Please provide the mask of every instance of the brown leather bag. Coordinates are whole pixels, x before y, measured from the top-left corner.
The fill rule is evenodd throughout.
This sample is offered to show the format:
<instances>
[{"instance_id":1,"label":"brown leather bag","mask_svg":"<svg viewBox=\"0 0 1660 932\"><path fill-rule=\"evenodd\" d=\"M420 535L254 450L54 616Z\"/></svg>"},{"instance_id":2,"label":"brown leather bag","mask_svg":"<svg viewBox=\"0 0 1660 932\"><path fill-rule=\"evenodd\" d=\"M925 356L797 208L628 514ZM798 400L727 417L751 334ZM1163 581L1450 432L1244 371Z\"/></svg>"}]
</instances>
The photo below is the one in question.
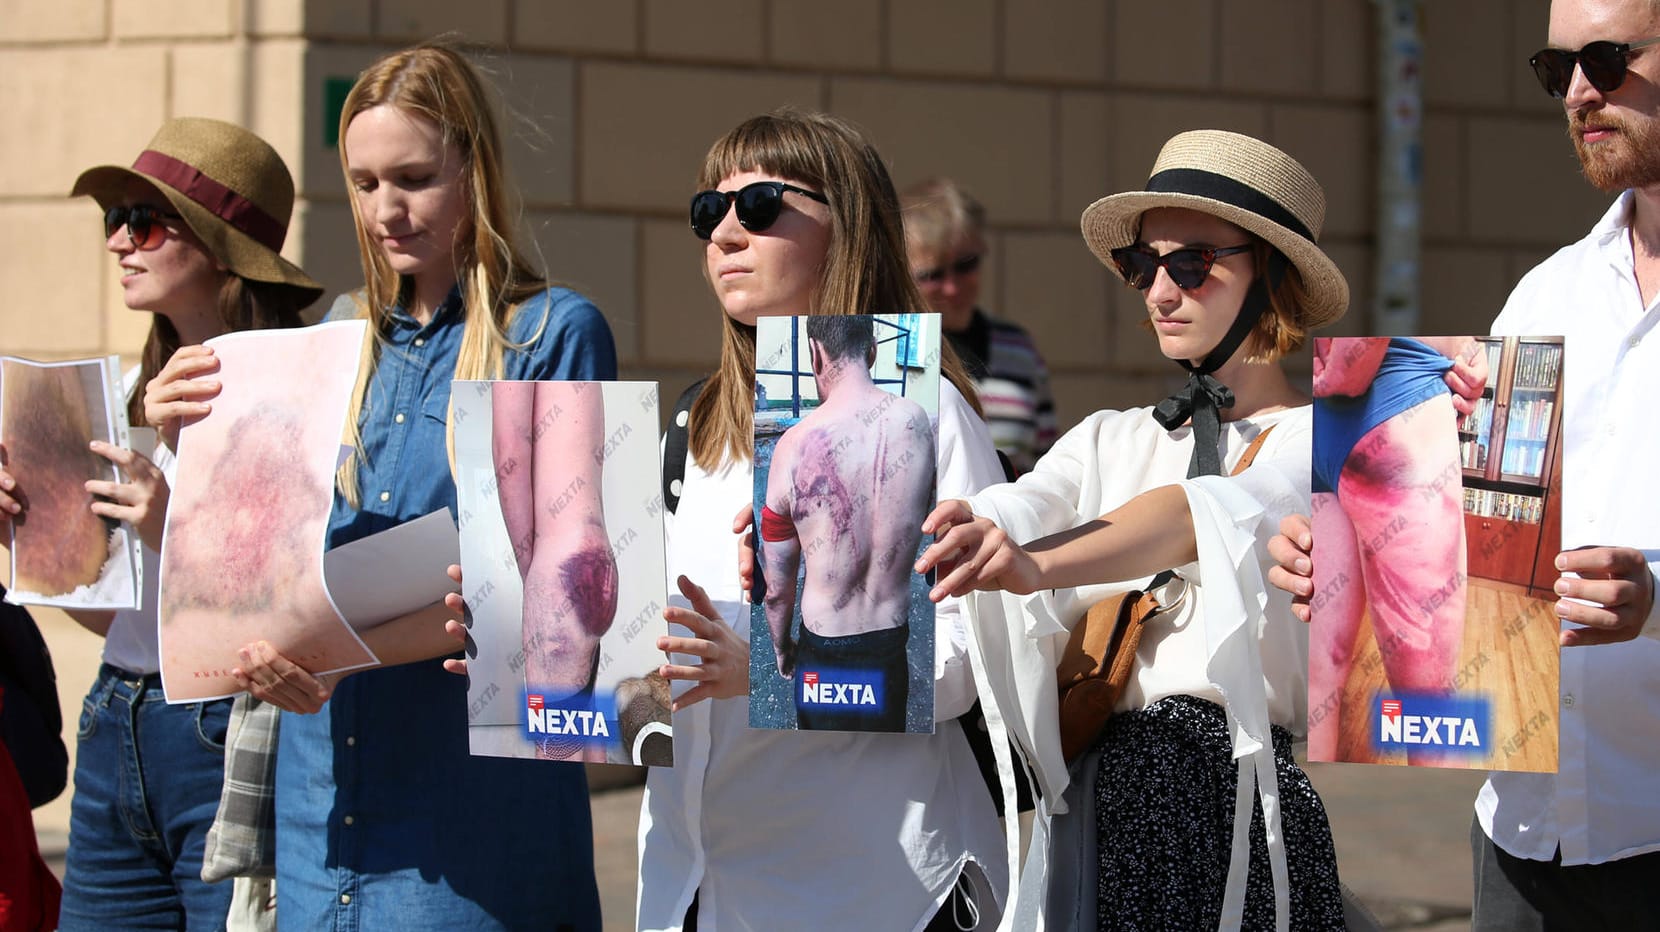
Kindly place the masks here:
<instances>
[{"instance_id":1,"label":"brown leather bag","mask_svg":"<svg viewBox=\"0 0 1660 932\"><path fill-rule=\"evenodd\" d=\"M1146 623L1160 613L1177 607L1186 595L1185 582L1181 594L1168 606L1161 605L1156 593L1176 576L1168 569L1154 577L1146 590L1133 590L1098 601L1074 627L1057 663L1060 735L1064 758L1069 762L1090 748L1104 727L1126 687ZM1268 427L1253 439L1231 474L1236 476L1253 462L1272 426Z\"/></svg>"}]
</instances>

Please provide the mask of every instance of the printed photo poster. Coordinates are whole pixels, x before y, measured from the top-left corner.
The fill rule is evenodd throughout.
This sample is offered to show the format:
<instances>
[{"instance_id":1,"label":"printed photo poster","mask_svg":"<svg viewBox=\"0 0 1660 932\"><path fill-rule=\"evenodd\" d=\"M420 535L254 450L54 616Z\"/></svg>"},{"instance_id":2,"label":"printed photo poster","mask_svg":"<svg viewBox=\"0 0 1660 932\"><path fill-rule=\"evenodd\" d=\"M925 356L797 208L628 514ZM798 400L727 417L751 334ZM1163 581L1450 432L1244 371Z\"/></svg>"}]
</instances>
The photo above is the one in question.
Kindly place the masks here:
<instances>
[{"instance_id":1,"label":"printed photo poster","mask_svg":"<svg viewBox=\"0 0 1660 932\"><path fill-rule=\"evenodd\" d=\"M655 642L668 632L656 386L655 382L455 381L452 386L464 596L468 609L468 740L473 755L661 766L673 764L669 684L657 671L667 661Z\"/></svg>"},{"instance_id":2,"label":"printed photo poster","mask_svg":"<svg viewBox=\"0 0 1660 932\"><path fill-rule=\"evenodd\" d=\"M1558 753L1559 623L1554 611L1555 558L1560 549L1563 342L1560 337L1316 338L1314 350L1313 481L1314 593L1310 602L1309 760L1555 773Z\"/></svg>"},{"instance_id":3,"label":"printed photo poster","mask_svg":"<svg viewBox=\"0 0 1660 932\"><path fill-rule=\"evenodd\" d=\"M240 664L239 649L257 640L269 641L279 653L315 674L372 666L378 662L337 610L324 582L323 555L343 432L366 324L358 319L289 330L241 331L209 340L220 366L215 378L223 384L209 414L184 424L179 433L176 474L163 541L159 599L162 678L169 703L225 697L241 691L229 671Z\"/></svg>"},{"instance_id":4,"label":"printed photo poster","mask_svg":"<svg viewBox=\"0 0 1660 932\"><path fill-rule=\"evenodd\" d=\"M930 582L912 569L926 542L919 528L935 504L939 382L940 317L931 315L762 317L757 329L754 431L754 488L756 568L750 631L750 726L759 728L838 731L933 733L934 605L927 597Z\"/></svg>"},{"instance_id":5,"label":"printed photo poster","mask_svg":"<svg viewBox=\"0 0 1660 932\"><path fill-rule=\"evenodd\" d=\"M93 440L123 447L131 447L118 358L109 357L45 363L13 357L0 358L0 445L5 451L4 466L17 483L13 494L27 509L11 521L10 551L12 588L5 593L7 602L87 609L131 609L139 607L142 590L141 541L131 525L96 515L90 508L96 498L84 488L88 480L120 482L125 478L111 461L88 449Z\"/></svg>"}]
</instances>

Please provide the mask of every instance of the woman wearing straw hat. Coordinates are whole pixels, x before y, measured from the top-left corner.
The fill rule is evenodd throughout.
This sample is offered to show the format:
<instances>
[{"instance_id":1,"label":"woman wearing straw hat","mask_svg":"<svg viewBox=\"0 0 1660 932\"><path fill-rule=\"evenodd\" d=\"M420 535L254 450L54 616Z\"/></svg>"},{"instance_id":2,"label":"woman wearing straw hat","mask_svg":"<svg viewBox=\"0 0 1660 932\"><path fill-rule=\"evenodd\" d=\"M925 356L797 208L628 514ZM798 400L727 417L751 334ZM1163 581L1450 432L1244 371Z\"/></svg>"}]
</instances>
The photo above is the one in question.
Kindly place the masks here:
<instances>
[{"instance_id":1,"label":"woman wearing straw hat","mask_svg":"<svg viewBox=\"0 0 1660 932\"><path fill-rule=\"evenodd\" d=\"M1290 754L1305 721L1307 637L1285 594L1266 586L1267 543L1282 516L1308 506L1312 409L1278 362L1311 331L1342 316L1349 297L1344 277L1315 243L1324 214L1324 193L1306 169L1273 146L1233 133L1195 130L1166 143L1144 190L1105 197L1084 211L1081 230L1091 250L1141 295L1161 352L1188 372L1185 388L1151 408L1098 412L1073 429L1021 481L938 507L923 528L941 535L920 562L943 570L934 597L962 593L985 658L994 701L1041 781L1044 799L1034 851L1048 850L1049 919L1066 928L1342 928L1342 906L1329 827L1319 798ZM1167 610L1147 625L1124 696L1092 747L1069 766L1062 758L1055 707L1054 661L1060 645L1089 602L1150 583L1149 577L1171 568L1177 576L1161 589ZM1248 469L1229 474L1259 436L1264 438ZM1045 877L1044 854L1027 878ZM1063 797L1069 813L1049 826Z\"/></svg>"},{"instance_id":2,"label":"woman wearing straw hat","mask_svg":"<svg viewBox=\"0 0 1660 932\"><path fill-rule=\"evenodd\" d=\"M96 442L93 449L122 467L130 482L88 482L94 513L133 524L145 545L143 606L119 612L71 611L78 622L106 638L100 672L84 704L80 720L61 929L223 927L232 895L231 884L206 885L199 877L206 836L220 801L229 700L167 705L160 685L156 609L161 534L173 465L172 450L158 444L152 457ZM164 124L130 167L101 166L82 173L71 194L91 196L103 210L106 247L118 260L125 304L154 315L139 367L127 376L129 420L161 427L165 439L176 437L179 414L167 403L154 403L184 372L207 374L215 368L210 351L194 345L234 330L299 326L300 312L321 294L321 286L281 256L295 190L286 166L271 145L242 128L216 120L180 117ZM0 470L0 523L22 512L23 492Z\"/></svg>"}]
</instances>

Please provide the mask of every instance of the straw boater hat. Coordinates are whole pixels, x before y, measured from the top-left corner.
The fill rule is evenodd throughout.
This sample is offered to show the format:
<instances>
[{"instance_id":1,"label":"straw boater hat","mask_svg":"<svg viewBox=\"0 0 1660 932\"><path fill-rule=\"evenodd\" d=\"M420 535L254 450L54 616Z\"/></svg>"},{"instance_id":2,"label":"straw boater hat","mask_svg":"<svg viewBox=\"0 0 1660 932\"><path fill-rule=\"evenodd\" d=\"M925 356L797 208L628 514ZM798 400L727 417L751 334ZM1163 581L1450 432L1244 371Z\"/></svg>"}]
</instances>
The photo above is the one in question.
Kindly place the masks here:
<instances>
[{"instance_id":1,"label":"straw boater hat","mask_svg":"<svg viewBox=\"0 0 1660 932\"><path fill-rule=\"evenodd\" d=\"M105 209L115 203L126 179L137 178L154 186L215 258L242 278L290 286L307 294L307 304L322 294L322 286L279 254L285 239L294 200L294 184L287 167L275 150L260 137L238 126L214 119L183 117L165 122L130 168L108 165L88 169L77 178L71 196L90 195Z\"/></svg>"},{"instance_id":2,"label":"straw boater hat","mask_svg":"<svg viewBox=\"0 0 1660 932\"><path fill-rule=\"evenodd\" d=\"M1303 323L1311 330L1339 319L1348 307L1349 291L1343 275L1316 243L1325 215L1324 191L1306 168L1281 150L1249 136L1218 130L1196 130L1179 134L1168 141L1157 158L1145 190L1117 194L1100 199L1085 209L1080 220L1083 237L1096 256L1117 274L1111 251L1137 241L1141 215L1149 209L1176 206L1214 215L1259 236L1278 249L1299 272L1308 300L1302 311Z\"/></svg>"}]
</instances>

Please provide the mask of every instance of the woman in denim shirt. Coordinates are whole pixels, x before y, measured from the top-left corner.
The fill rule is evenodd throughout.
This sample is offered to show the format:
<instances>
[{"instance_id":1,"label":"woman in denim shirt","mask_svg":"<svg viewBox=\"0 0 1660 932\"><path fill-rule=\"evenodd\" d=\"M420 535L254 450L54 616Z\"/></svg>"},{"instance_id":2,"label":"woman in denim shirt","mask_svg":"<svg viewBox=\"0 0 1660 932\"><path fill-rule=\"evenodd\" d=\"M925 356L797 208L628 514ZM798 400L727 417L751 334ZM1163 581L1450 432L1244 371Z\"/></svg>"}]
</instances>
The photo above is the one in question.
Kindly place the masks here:
<instances>
[{"instance_id":1,"label":"woman in denim shirt","mask_svg":"<svg viewBox=\"0 0 1660 932\"><path fill-rule=\"evenodd\" d=\"M583 768L468 755L465 681L444 673L438 658L456 649L442 625L448 611L437 605L370 630L364 637L387 665L325 684L257 645L246 668L254 693L291 711L282 718L276 777L278 923L281 928L598 929L600 924L585 773ZM345 101L339 134L367 287L336 302L332 318L366 318L371 324L349 421L355 429L355 452L342 467L327 542L331 548L457 503L451 456L450 384L452 379L604 380L616 377L615 351L606 323L592 304L572 291L547 285L512 245L498 136L485 86L467 60L448 47L425 45L387 55L363 73Z\"/></svg>"}]
</instances>

